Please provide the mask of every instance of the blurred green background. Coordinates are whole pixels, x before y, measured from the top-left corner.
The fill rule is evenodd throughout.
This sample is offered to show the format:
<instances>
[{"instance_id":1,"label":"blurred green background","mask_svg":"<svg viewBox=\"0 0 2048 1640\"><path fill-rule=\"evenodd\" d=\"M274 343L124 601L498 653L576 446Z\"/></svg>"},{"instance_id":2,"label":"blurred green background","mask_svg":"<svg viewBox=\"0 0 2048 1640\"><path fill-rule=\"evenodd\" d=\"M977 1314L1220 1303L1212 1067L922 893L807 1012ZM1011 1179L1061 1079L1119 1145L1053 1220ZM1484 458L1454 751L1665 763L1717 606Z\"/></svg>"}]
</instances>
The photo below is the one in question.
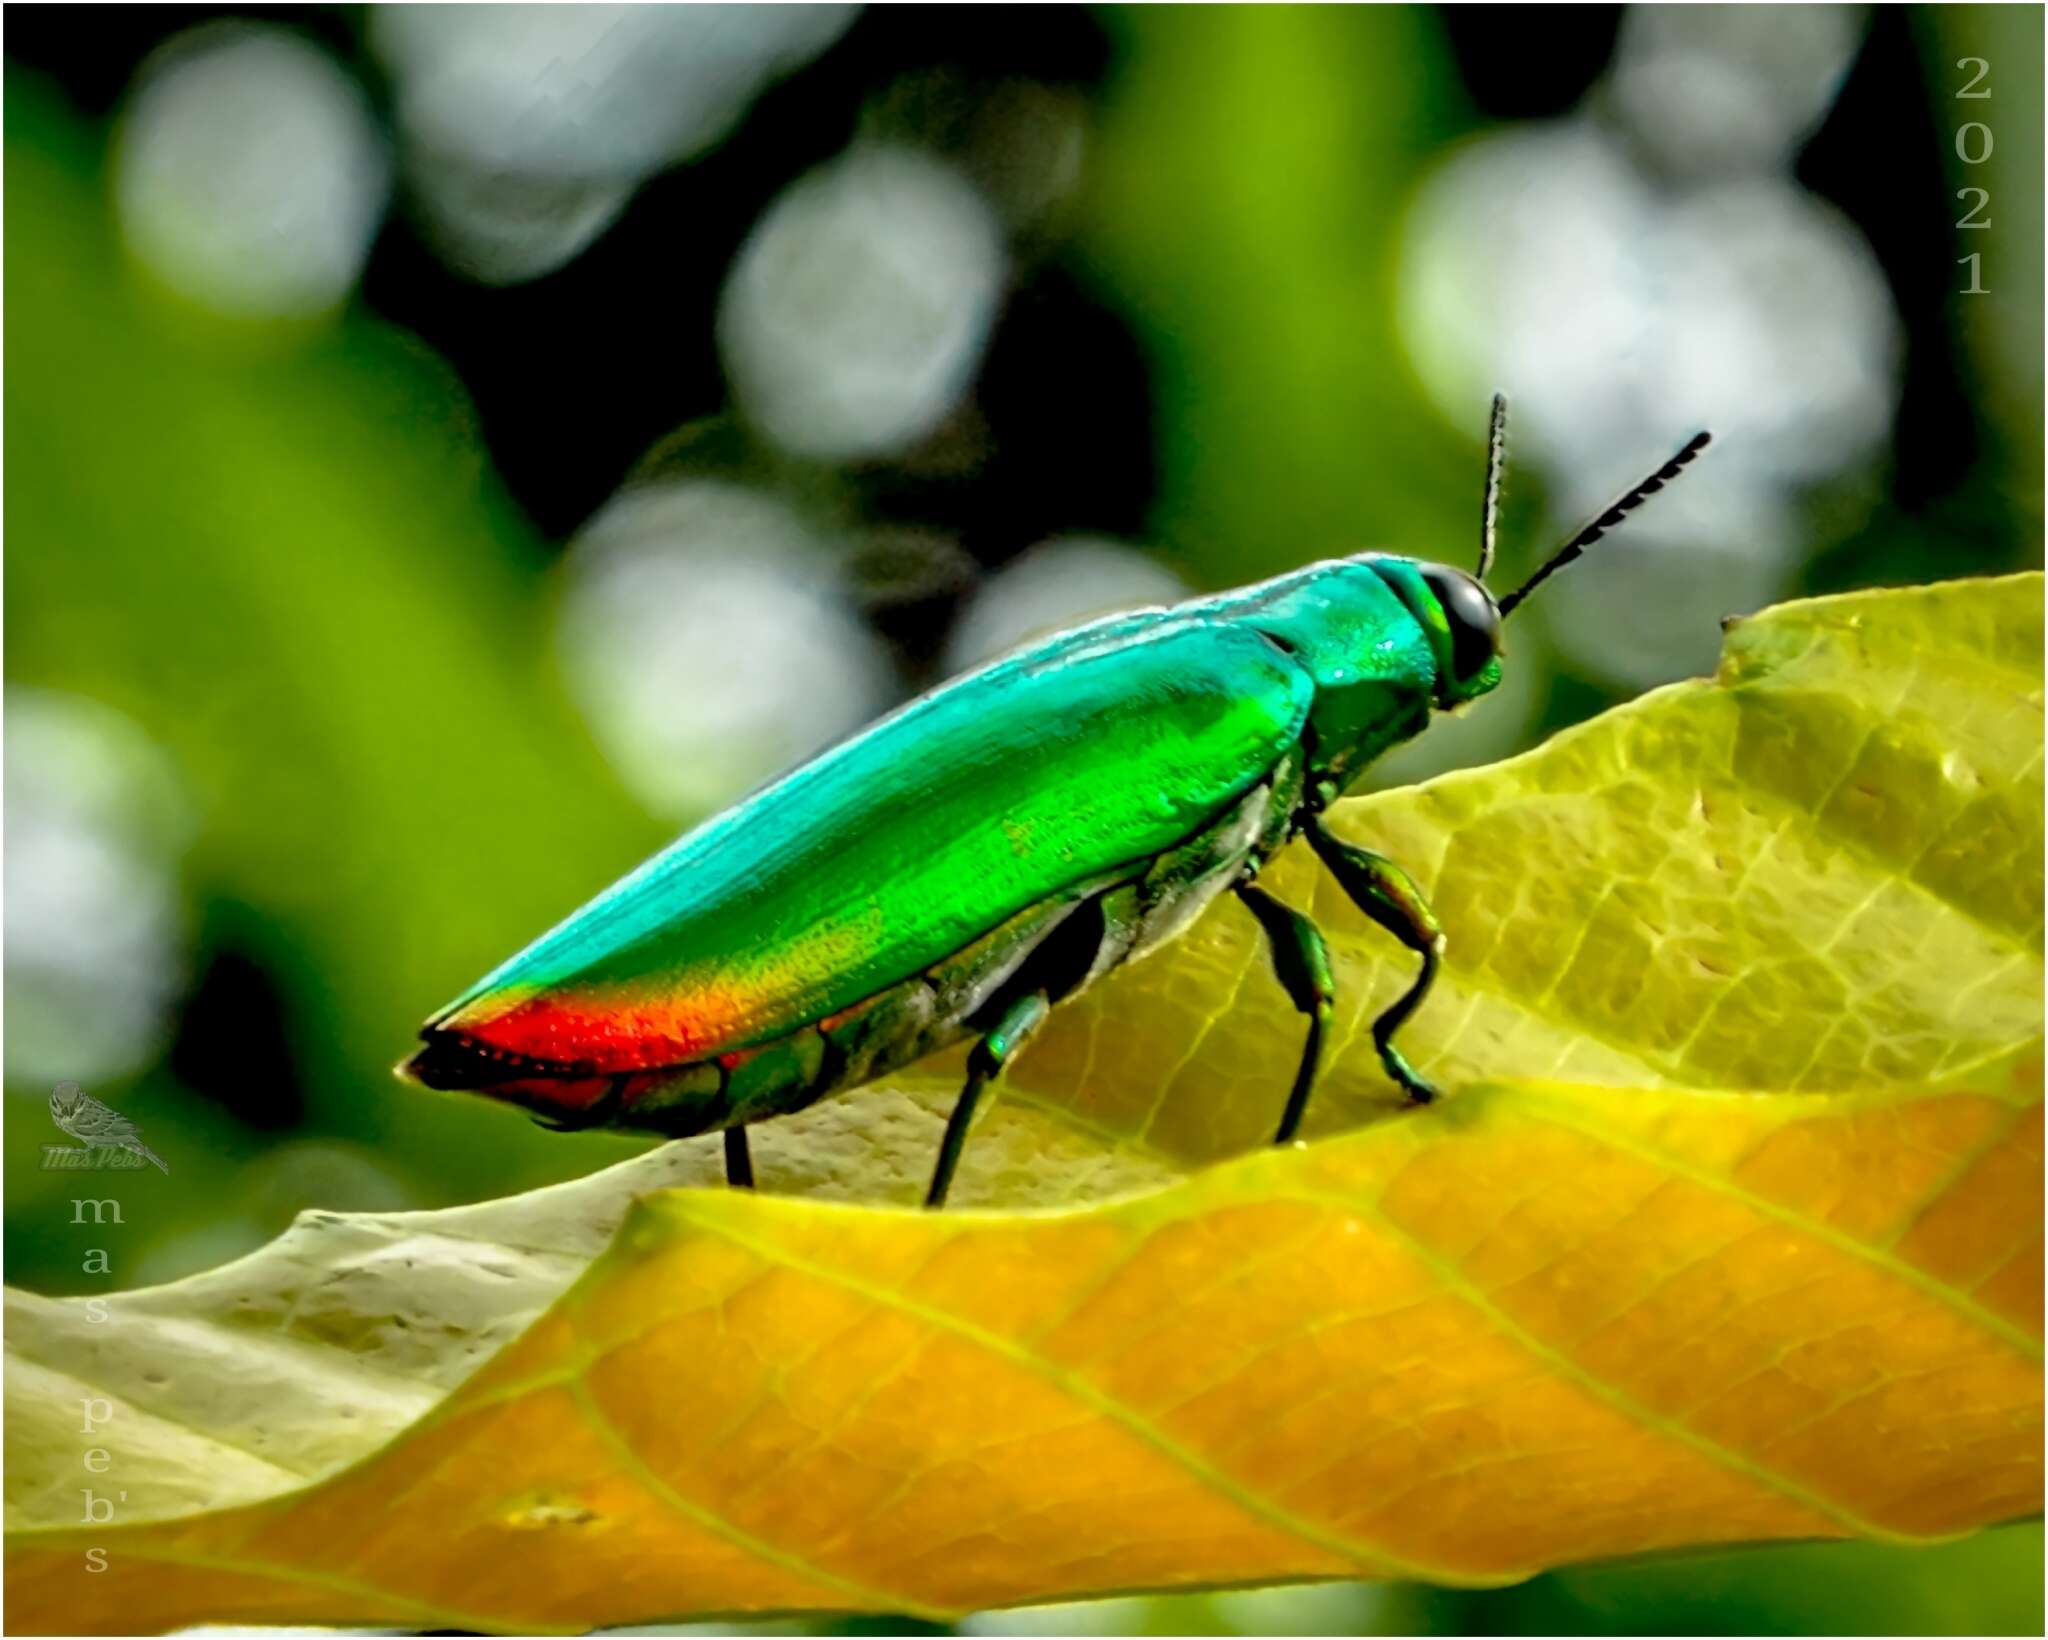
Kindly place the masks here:
<instances>
[{"instance_id":1,"label":"blurred green background","mask_svg":"<svg viewBox=\"0 0 2048 1640\"><path fill-rule=\"evenodd\" d=\"M1518 621L1507 687L1377 772L1389 783L1503 755L1645 688L1711 667L1719 618L1791 595L2038 566L2042 523L2042 13L2034 7L255 8L17 8L6 34L6 1255L8 1280L53 1293L92 1290L65 1221L71 1180L39 1169L50 1084L70 1077L134 1117L173 1171L123 1174L114 1281L135 1286L210 1266L275 1236L299 1210L433 1207L581 1174L631 1152L633 1140L547 1135L509 1111L403 1088L387 1074L427 1012L686 825L923 687L1038 630L1376 545L1472 562L1487 393L1514 399L1503 573L1509 584L1556 537L1702 424L1718 433L1711 463ZM1830 1545L1583 1570L1493 1594L1343 1587L1102 1604L977 1623L1102 1632L2040 1632L2043 1542L2037 1525L1924 1552Z\"/></svg>"}]
</instances>

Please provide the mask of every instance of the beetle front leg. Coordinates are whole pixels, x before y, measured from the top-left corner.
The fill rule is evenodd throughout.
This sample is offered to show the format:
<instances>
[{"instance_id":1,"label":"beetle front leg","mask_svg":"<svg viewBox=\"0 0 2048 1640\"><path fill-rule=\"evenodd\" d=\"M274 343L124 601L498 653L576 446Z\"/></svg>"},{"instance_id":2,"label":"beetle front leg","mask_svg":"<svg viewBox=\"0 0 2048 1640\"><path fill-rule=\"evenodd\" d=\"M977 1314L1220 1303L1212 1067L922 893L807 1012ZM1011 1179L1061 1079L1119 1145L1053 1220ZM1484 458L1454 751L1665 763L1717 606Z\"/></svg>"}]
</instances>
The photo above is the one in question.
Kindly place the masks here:
<instances>
[{"instance_id":1,"label":"beetle front leg","mask_svg":"<svg viewBox=\"0 0 2048 1640\"><path fill-rule=\"evenodd\" d=\"M968 1061L968 1078L949 1118L925 1204L926 1208L936 1208L944 1204L977 1103L987 1085L998 1077L1049 1015L1050 1007L1045 991L1035 991L1011 1001L971 1052Z\"/></svg>"},{"instance_id":2,"label":"beetle front leg","mask_svg":"<svg viewBox=\"0 0 2048 1640\"><path fill-rule=\"evenodd\" d=\"M1309 1019L1309 1030L1301 1061L1273 1143L1286 1144L1295 1136L1319 1072L1325 1038L1333 1010L1336 987L1326 945L1314 921L1249 883L1239 883L1235 892L1262 925L1280 982L1297 1009Z\"/></svg>"},{"instance_id":3,"label":"beetle front leg","mask_svg":"<svg viewBox=\"0 0 2048 1640\"><path fill-rule=\"evenodd\" d=\"M1415 1072L1394 1044L1393 1035L1418 1008L1435 980L1444 936L1431 907L1403 868L1390 859L1332 837L1318 820L1310 820L1304 829L1314 850L1350 898L1362 911L1422 958L1422 969L1412 986L1380 1015L1373 1027L1374 1040L1387 1073L1418 1104L1437 1098L1436 1090Z\"/></svg>"}]
</instances>

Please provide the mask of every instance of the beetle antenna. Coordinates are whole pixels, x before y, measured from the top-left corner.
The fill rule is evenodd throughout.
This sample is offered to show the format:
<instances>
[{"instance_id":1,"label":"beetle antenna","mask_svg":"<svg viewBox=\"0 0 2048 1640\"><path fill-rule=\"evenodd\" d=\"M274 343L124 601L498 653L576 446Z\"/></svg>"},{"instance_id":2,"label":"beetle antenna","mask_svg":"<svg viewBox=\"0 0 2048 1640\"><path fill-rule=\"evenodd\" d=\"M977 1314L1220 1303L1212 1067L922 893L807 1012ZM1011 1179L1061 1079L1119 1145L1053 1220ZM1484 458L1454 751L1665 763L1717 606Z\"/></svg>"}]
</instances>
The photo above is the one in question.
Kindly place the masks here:
<instances>
[{"instance_id":1,"label":"beetle antenna","mask_svg":"<svg viewBox=\"0 0 2048 1640\"><path fill-rule=\"evenodd\" d=\"M1488 437L1488 450L1482 516L1482 534L1476 577L1483 585L1494 563L1499 508L1504 470L1505 429L1507 403L1505 396L1497 391L1492 400Z\"/></svg>"},{"instance_id":2,"label":"beetle antenna","mask_svg":"<svg viewBox=\"0 0 2048 1640\"><path fill-rule=\"evenodd\" d=\"M1711 442L1711 433L1704 430L1694 435L1674 456L1615 500L1578 531L1517 589L1499 601L1498 610L1504 618L1548 577L1583 554L1584 550L1623 523L1628 514L1675 479Z\"/></svg>"}]
</instances>

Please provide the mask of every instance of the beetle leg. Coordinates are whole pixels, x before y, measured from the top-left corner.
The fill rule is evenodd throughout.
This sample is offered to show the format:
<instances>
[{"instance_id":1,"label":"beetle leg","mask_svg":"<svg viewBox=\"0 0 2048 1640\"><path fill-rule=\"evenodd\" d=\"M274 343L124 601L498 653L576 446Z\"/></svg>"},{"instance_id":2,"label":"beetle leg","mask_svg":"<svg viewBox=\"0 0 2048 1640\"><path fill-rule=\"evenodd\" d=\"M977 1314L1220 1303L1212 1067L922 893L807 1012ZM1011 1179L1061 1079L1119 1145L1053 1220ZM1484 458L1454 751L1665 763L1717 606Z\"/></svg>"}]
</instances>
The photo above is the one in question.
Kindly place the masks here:
<instances>
[{"instance_id":1,"label":"beetle leg","mask_svg":"<svg viewBox=\"0 0 2048 1640\"><path fill-rule=\"evenodd\" d=\"M724 1154L727 1180L730 1187L752 1189L755 1183L748 1138L745 1125L741 1124L724 1129Z\"/></svg>"},{"instance_id":2,"label":"beetle leg","mask_svg":"<svg viewBox=\"0 0 2048 1640\"><path fill-rule=\"evenodd\" d=\"M1388 858L1332 837L1317 820L1311 820L1304 829L1312 847L1349 897L1363 912L1422 958L1421 971L1412 986L1380 1015L1373 1025L1374 1040L1387 1073L1418 1104L1435 1099L1437 1091L1413 1070L1391 1039L1424 999L1435 979L1444 936L1431 907L1403 868Z\"/></svg>"},{"instance_id":3,"label":"beetle leg","mask_svg":"<svg viewBox=\"0 0 2048 1640\"><path fill-rule=\"evenodd\" d=\"M1050 1006L1045 991L1033 991L1010 1002L968 1056L968 1079L953 1109L947 1125L925 1204L928 1209L943 1206L974 1111L985 1087L1002 1072L1048 1015Z\"/></svg>"},{"instance_id":4,"label":"beetle leg","mask_svg":"<svg viewBox=\"0 0 2048 1640\"><path fill-rule=\"evenodd\" d=\"M1297 1009L1309 1019L1308 1035L1299 1068L1274 1140L1275 1144L1286 1144L1295 1136L1320 1069L1325 1036L1332 1016L1335 986L1327 948L1320 932L1311 919L1246 881L1236 886L1236 893L1262 926L1280 983Z\"/></svg>"}]
</instances>

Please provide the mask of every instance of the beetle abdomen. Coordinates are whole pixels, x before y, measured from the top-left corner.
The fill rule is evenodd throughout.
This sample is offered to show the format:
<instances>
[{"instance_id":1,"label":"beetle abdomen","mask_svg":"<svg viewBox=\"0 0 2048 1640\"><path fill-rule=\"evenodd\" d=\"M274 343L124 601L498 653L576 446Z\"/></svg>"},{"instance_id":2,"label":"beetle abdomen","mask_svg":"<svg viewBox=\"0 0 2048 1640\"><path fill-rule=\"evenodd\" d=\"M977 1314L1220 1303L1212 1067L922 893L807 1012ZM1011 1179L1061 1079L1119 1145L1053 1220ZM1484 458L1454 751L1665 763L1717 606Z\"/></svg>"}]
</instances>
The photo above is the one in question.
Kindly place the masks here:
<instances>
[{"instance_id":1,"label":"beetle abdomen","mask_svg":"<svg viewBox=\"0 0 2048 1640\"><path fill-rule=\"evenodd\" d=\"M406 1068L428 1087L472 1091L527 1108L563 1127L615 1126L683 1137L798 1110L841 1088L855 1086L951 1045L973 1032L972 1021L998 987L1097 889L1091 884L1088 894L1029 908L945 961L819 1021L811 1022L768 1042L685 1063L610 1074L586 1065L547 1062L491 1050L451 1031L428 1029L426 1044Z\"/></svg>"},{"instance_id":2,"label":"beetle abdomen","mask_svg":"<svg viewBox=\"0 0 2048 1640\"><path fill-rule=\"evenodd\" d=\"M911 978L771 1041L686 1063L617 1073L517 1056L433 1027L409 1070L427 1086L467 1089L528 1108L564 1127L615 1126L682 1137L796 1111L842 1088L856 1087L965 1039L1016 989L1045 989L1056 1001L1166 941L1285 837L1302 788L1299 748L1284 753L1275 772L1174 848L1031 907Z\"/></svg>"},{"instance_id":3,"label":"beetle abdomen","mask_svg":"<svg viewBox=\"0 0 2048 1640\"><path fill-rule=\"evenodd\" d=\"M622 1074L685 1065L769 1044L913 979L1030 908L1072 897L1081 883L1132 868L1181 843L1268 774L1298 736L1314 691L1307 674L1255 631L1203 619L1155 615L1147 625L1116 621L1012 658L930 695L682 839L488 977L429 1023L416 1075L459 1078L501 1053L509 1067L545 1066L566 1077Z\"/></svg>"}]
</instances>

